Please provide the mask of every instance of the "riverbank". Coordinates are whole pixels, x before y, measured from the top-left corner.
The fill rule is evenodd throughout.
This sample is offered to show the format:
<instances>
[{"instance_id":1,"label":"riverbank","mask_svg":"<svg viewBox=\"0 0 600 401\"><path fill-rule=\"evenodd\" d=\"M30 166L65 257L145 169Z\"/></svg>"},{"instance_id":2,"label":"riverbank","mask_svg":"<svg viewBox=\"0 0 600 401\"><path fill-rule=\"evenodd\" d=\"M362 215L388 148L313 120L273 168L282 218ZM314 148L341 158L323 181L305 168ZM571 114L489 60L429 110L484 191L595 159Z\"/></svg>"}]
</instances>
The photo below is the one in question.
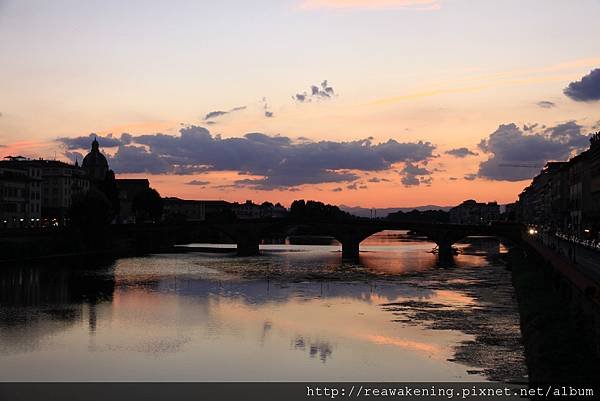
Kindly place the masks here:
<instances>
[{"instance_id":1,"label":"riverbank","mask_svg":"<svg viewBox=\"0 0 600 401\"><path fill-rule=\"evenodd\" d=\"M592 299L586 299L586 294L577 294L574 288L569 289L570 284L563 282L566 278L557 273L547 260L530 247L516 245L508 253L508 266L513 271L512 278L517 297L521 323L521 329L529 374L529 383L597 383L600 377L598 371L600 364L596 331L591 323L597 319L597 313L591 305Z\"/></svg>"}]
</instances>

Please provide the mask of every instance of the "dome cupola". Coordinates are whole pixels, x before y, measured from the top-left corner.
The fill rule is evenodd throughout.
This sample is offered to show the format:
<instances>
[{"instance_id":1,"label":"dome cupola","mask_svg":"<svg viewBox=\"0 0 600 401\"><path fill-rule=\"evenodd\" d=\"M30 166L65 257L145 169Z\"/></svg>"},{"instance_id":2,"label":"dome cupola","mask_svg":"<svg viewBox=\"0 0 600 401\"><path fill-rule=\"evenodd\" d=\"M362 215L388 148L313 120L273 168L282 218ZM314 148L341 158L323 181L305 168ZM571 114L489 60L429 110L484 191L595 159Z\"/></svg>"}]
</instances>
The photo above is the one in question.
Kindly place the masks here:
<instances>
[{"instance_id":1,"label":"dome cupola","mask_svg":"<svg viewBox=\"0 0 600 401\"><path fill-rule=\"evenodd\" d=\"M82 162L82 168L86 171L88 175L93 181L97 181L104 180L108 171L108 163L106 157L100 152L99 147L99 143L95 137L92 143L91 150L84 158Z\"/></svg>"}]
</instances>

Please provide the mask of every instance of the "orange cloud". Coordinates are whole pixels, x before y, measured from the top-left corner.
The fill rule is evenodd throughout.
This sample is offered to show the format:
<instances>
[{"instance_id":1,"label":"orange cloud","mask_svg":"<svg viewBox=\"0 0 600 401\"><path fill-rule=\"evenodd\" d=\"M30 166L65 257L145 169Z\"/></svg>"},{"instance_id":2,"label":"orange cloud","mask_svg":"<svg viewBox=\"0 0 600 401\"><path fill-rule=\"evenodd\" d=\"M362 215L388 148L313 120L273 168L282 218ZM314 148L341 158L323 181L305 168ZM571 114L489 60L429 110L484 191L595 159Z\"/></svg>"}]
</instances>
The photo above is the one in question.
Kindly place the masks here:
<instances>
[{"instance_id":1,"label":"orange cloud","mask_svg":"<svg viewBox=\"0 0 600 401\"><path fill-rule=\"evenodd\" d=\"M300 7L303 9L317 9L321 8L336 9L379 9L402 8L409 8L421 10L436 10L440 8L439 0L304 0Z\"/></svg>"}]
</instances>

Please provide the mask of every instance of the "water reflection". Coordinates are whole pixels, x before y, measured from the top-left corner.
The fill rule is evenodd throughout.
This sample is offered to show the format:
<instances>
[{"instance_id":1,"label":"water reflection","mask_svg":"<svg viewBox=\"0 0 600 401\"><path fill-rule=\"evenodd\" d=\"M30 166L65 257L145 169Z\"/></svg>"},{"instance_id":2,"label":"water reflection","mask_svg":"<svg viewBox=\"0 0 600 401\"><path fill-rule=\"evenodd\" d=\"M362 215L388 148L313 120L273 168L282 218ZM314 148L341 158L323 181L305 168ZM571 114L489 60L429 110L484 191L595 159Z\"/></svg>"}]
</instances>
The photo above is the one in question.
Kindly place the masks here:
<instances>
[{"instance_id":1,"label":"water reflection","mask_svg":"<svg viewBox=\"0 0 600 401\"><path fill-rule=\"evenodd\" d=\"M467 374L468 367L450 361L457 345L474 337L455 330L432 331L420 324L403 326L393 321L395 315L380 305L413 301L434 303L449 308L475 306L476 300L463 292L428 288L419 284L427 280L427 272L436 266L430 243L415 241L397 233L383 233L380 241L375 237L366 241L359 265L345 265L340 262L338 246L269 245L264 247L264 257L238 258L220 254L189 253L120 259L103 269L35 268L3 271L0 275L0 353L3 359L0 374L5 380L472 380L484 378ZM487 247L493 252L494 246L484 241L484 246L469 244L457 259L461 263L484 268L488 266Z\"/></svg>"}]
</instances>

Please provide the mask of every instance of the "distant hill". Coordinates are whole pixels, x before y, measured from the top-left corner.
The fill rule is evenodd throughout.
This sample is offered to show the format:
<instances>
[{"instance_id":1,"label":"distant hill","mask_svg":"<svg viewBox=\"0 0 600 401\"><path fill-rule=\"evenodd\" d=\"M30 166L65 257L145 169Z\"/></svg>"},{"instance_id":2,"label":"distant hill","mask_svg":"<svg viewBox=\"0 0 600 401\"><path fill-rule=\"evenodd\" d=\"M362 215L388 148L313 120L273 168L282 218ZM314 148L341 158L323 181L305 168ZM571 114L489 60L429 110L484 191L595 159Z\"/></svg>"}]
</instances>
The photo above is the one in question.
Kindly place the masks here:
<instances>
[{"instance_id":1,"label":"distant hill","mask_svg":"<svg viewBox=\"0 0 600 401\"><path fill-rule=\"evenodd\" d=\"M434 210L439 210L448 211L453 207L451 206L426 205L424 206L411 207L383 208L376 208L376 216L385 218L388 214L393 213L400 211L405 212L409 212L415 210L421 211ZM356 216L361 217L371 217L371 209L358 206L354 207L344 205L340 205L339 208L344 211Z\"/></svg>"}]
</instances>

